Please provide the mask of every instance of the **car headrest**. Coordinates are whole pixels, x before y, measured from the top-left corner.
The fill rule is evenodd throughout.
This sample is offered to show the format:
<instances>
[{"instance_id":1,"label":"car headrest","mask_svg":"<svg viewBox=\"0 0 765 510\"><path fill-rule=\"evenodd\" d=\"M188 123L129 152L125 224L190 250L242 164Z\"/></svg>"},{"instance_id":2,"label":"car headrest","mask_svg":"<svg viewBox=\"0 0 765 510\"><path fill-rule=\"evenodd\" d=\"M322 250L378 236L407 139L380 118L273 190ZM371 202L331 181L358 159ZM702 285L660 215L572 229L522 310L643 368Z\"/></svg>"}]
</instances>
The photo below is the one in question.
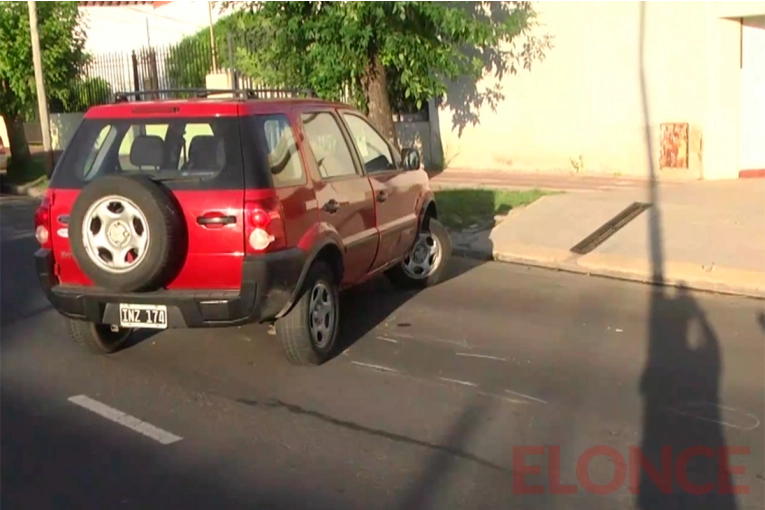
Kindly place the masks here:
<instances>
[{"instance_id":1,"label":"car headrest","mask_svg":"<svg viewBox=\"0 0 765 510\"><path fill-rule=\"evenodd\" d=\"M131 164L135 166L142 167L146 166L153 167L160 167L163 161L164 143L163 139L159 136L155 135L140 135L136 137L131 146L129 158Z\"/></svg>"},{"instance_id":2,"label":"car headrest","mask_svg":"<svg viewBox=\"0 0 765 510\"><path fill-rule=\"evenodd\" d=\"M197 135L192 140L189 147L189 159L193 164L194 168L203 169L221 169L225 164L225 157L224 148L221 140L217 137L213 135Z\"/></svg>"}]
</instances>

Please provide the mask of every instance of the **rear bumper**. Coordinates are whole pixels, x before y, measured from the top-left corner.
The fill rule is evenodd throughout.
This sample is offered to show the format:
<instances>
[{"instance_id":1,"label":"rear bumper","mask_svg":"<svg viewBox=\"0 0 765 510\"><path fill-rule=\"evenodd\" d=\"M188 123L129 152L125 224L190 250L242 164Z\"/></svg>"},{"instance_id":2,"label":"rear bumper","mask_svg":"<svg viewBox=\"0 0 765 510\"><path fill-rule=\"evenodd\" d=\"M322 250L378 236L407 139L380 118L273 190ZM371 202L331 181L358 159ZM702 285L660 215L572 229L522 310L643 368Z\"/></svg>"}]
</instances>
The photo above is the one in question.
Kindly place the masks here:
<instances>
[{"instance_id":1,"label":"rear bumper","mask_svg":"<svg viewBox=\"0 0 765 510\"><path fill-rule=\"evenodd\" d=\"M76 286L60 285L53 271L53 257L49 249L40 249L35 254L36 269L40 283L53 307L65 316L98 324L119 324L119 303L167 305L168 328L190 328L230 326L271 320L287 305L296 287L307 256L304 251L297 249L286 250L278 253L246 257L243 263L243 282L239 291L196 290L192 291L174 290L163 290L145 293L115 293L104 289Z\"/></svg>"}]
</instances>

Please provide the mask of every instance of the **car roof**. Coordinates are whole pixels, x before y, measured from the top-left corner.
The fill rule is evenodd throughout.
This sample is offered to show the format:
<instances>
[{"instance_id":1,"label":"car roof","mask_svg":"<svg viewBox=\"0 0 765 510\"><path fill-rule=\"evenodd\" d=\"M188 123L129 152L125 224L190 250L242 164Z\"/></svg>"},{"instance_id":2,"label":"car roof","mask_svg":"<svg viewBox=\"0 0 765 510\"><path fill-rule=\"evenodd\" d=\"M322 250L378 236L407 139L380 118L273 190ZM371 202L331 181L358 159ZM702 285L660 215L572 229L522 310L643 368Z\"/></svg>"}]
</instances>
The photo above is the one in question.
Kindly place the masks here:
<instances>
[{"instance_id":1,"label":"car roof","mask_svg":"<svg viewBox=\"0 0 765 510\"><path fill-rule=\"evenodd\" d=\"M85 118L126 118L177 115L196 117L223 116L238 116L262 112L269 113L287 110L297 106L328 107L338 109L353 110L354 108L348 104L330 101L317 98L270 98L258 99L228 96L230 97L196 97L185 99L167 99L136 101L125 101L108 104L93 106L85 113Z\"/></svg>"}]
</instances>

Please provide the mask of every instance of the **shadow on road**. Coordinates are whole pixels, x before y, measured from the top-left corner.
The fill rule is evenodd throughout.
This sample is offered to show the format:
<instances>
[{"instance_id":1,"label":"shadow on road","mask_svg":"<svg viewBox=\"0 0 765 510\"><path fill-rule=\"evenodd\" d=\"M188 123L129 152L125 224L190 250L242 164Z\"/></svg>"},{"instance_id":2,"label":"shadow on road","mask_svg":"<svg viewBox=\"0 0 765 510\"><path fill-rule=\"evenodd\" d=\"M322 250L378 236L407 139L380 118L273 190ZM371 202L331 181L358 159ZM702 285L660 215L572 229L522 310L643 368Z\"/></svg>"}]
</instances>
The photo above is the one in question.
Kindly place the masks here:
<instances>
[{"instance_id":1,"label":"shadow on road","mask_svg":"<svg viewBox=\"0 0 765 510\"><path fill-rule=\"evenodd\" d=\"M381 276L345 291L341 295L340 342L336 351L336 355L341 353L363 338L389 319L400 308L420 293L428 290L401 290L388 281L386 277ZM450 280L457 278L479 266L483 262L475 261L461 261L455 256L446 269L446 275L444 279L439 285L448 285ZM397 321L393 326L405 333L410 324Z\"/></svg>"},{"instance_id":2,"label":"shadow on road","mask_svg":"<svg viewBox=\"0 0 765 510\"><path fill-rule=\"evenodd\" d=\"M640 3L639 70L645 131L646 154L650 173L649 243L652 272L655 283L650 299L647 360L640 386L643 399L643 418L641 450L646 459L667 478L671 486L664 486L649 476L646 469L641 470L637 499L638 507L645 510L666 510L684 508L699 510L733 510L737 507L735 496L728 494L723 486L732 484L725 455L719 456L725 444L720 414L719 387L723 367L721 347L717 335L708 322L704 312L693 297L681 287L673 297L664 286L665 270L660 198L656 171L645 65L646 3ZM665 467L671 458L671 468Z\"/></svg>"},{"instance_id":3,"label":"shadow on road","mask_svg":"<svg viewBox=\"0 0 765 510\"><path fill-rule=\"evenodd\" d=\"M38 245L33 237L13 237L0 239L0 328L6 327L17 321L34 317L51 309L50 304L44 298L37 280L32 257ZM19 231L21 226L28 222L25 234L31 232L35 203L22 202L15 204L2 204L1 221L3 225L3 233Z\"/></svg>"},{"instance_id":4,"label":"shadow on road","mask_svg":"<svg viewBox=\"0 0 765 510\"><path fill-rule=\"evenodd\" d=\"M312 484L290 479L290 473L277 470L268 475L263 465L248 472L226 464L225 458L207 458L193 453L193 446L186 448L184 441L168 446L162 446L67 403L63 403L54 414L40 412L34 409L35 396L8 392L4 384L2 399L2 490L0 504L1 508L74 510L183 508L220 509L268 508L341 510L355 508L339 496L333 501L323 501L307 491ZM314 473L312 477L322 478L322 473Z\"/></svg>"}]
</instances>

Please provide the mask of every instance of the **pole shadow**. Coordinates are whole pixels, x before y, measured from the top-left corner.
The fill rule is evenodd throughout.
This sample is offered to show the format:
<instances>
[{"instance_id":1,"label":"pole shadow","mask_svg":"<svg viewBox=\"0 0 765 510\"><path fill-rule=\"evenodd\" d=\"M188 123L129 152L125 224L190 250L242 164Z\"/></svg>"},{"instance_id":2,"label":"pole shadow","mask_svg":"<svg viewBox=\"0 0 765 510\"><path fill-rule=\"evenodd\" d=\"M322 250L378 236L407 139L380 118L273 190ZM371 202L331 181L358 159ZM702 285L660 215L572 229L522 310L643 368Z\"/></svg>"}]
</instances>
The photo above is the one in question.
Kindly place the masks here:
<instances>
[{"instance_id":1,"label":"pole shadow","mask_svg":"<svg viewBox=\"0 0 765 510\"><path fill-rule=\"evenodd\" d=\"M652 139L652 130L645 69L646 3L640 3L639 54L639 72L645 130L646 153L650 173L649 246L653 279L656 285L652 290L649 307L648 354L640 385L643 402L643 415L641 451L645 459L672 483L664 485L651 477L645 468L641 469L636 501L638 508L646 510L665 510L683 508L698 510L733 510L737 508L735 496L727 492L732 482L726 455L720 452L726 446L720 413L720 379L723 371L722 352L717 334L706 318L705 313L691 294L681 286L672 296L665 286L665 259L662 232L661 206Z\"/></svg>"}]
</instances>

